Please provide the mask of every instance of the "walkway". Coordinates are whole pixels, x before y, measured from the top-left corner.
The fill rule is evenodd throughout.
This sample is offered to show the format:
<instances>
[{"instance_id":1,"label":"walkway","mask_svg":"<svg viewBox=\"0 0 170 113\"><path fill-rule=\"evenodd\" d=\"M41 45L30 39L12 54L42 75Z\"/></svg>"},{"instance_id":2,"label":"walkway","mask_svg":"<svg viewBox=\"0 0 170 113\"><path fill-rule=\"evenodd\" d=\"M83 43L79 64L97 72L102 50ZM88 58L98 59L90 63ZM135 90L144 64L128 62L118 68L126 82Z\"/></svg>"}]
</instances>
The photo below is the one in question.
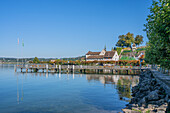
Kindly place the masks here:
<instances>
[{"instance_id":1,"label":"walkway","mask_svg":"<svg viewBox=\"0 0 170 113\"><path fill-rule=\"evenodd\" d=\"M154 76L156 78L161 81L162 81L163 84L165 84L165 88L170 96L170 76L167 74L163 74L160 72L156 70L152 69L150 69Z\"/></svg>"}]
</instances>

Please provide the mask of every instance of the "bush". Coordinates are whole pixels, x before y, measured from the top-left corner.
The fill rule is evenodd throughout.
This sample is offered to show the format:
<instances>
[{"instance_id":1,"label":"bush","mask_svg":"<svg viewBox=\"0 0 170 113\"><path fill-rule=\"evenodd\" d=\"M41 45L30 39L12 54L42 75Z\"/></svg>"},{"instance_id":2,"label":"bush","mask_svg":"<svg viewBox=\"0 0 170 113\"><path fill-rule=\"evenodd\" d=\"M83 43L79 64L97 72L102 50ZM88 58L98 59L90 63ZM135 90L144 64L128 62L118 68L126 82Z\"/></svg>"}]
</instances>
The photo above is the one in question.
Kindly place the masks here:
<instances>
[{"instance_id":1,"label":"bush","mask_svg":"<svg viewBox=\"0 0 170 113\"><path fill-rule=\"evenodd\" d=\"M118 55L120 55L122 48L118 47L116 49L118 53Z\"/></svg>"}]
</instances>

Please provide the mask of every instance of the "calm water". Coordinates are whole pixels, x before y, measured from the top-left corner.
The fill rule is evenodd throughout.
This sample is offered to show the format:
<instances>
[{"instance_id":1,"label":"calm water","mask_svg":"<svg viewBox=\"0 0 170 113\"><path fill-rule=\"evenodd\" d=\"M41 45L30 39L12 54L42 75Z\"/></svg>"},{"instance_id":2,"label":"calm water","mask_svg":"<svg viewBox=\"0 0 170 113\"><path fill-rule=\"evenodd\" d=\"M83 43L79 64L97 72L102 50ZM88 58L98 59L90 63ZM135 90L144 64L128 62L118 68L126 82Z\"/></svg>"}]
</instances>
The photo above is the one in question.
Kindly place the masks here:
<instances>
[{"instance_id":1,"label":"calm water","mask_svg":"<svg viewBox=\"0 0 170 113\"><path fill-rule=\"evenodd\" d=\"M116 75L105 75L73 74L66 74L36 73L38 74L32 73L14 73L14 68L9 66L4 66L0 65L0 112L3 113L51 113L101 113L110 113L121 112L121 109L125 107L131 97L131 87L137 84L139 78L138 76Z\"/></svg>"}]
</instances>

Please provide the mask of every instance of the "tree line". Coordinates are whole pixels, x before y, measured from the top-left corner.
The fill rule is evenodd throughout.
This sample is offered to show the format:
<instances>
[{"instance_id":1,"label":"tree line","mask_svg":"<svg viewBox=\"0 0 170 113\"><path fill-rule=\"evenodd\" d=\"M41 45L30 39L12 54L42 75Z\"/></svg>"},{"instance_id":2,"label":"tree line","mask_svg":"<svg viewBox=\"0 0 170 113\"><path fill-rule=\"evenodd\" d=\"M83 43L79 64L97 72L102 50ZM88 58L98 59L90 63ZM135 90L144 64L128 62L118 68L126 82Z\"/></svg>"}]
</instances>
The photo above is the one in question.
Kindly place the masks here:
<instances>
[{"instance_id":1,"label":"tree line","mask_svg":"<svg viewBox=\"0 0 170 113\"><path fill-rule=\"evenodd\" d=\"M147 43L146 54L145 59L147 63L151 64L155 64L160 65L165 71L165 67L166 69L170 69L170 1L168 0L158 0L160 1L154 0L151 7L150 8L150 13L147 18L147 23L144 25L145 27L144 31L146 31L149 42Z\"/></svg>"}]
</instances>

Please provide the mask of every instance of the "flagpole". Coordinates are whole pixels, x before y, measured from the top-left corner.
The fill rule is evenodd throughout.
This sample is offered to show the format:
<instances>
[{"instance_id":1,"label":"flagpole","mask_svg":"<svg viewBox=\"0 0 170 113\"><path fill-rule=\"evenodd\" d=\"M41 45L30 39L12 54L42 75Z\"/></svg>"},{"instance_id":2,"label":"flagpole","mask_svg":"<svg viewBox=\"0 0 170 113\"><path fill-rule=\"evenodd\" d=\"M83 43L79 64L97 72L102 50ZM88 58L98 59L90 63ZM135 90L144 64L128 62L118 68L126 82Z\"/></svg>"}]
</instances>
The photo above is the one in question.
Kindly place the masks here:
<instances>
[{"instance_id":1,"label":"flagpole","mask_svg":"<svg viewBox=\"0 0 170 113\"><path fill-rule=\"evenodd\" d=\"M18 55L19 55L19 37L18 40L18 47L17 45L18 49ZM18 56L17 61L17 67L18 65L19 56Z\"/></svg>"},{"instance_id":2,"label":"flagpole","mask_svg":"<svg viewBox=\"0 0 170 113\"><path fill-rule=\"evenodd\" d=\"M22 51L23 53L22 54L23 56L22 61L24 67L24 61L23 63L24 55L24 42L22 38L22 44L23 48Z\"/></svg>"}]
</instances>

